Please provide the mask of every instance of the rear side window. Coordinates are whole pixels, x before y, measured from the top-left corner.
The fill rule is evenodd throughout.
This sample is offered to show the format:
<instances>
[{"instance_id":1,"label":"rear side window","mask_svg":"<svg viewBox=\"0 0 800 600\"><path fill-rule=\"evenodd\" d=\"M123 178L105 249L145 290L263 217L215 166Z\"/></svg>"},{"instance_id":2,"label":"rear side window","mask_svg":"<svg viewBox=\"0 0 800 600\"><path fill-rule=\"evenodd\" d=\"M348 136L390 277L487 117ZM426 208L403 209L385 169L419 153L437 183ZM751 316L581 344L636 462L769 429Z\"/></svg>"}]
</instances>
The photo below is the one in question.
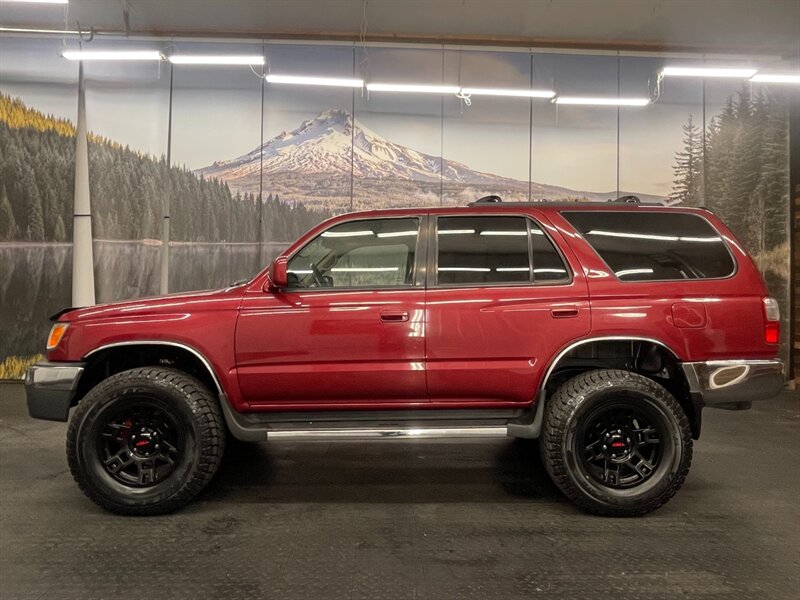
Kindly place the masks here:
<instances>
[{"instance_id":1,"label":"rear side window","mask_svg":"<svg viewBox=\"0 0 800 600\"><path fill-rule=\"evenodd\" d=\"M569 211L561 213L582 235L621 281L645 281L725 278L735 271L735 264L726 244L722 238L705 219L699 216L685 213L653 212L632 212Z\"/></svg>"},{"instance_id":2,"label":"rear side window","mask_svg":"<svg viewBox=\"0 0 800 600\"><path fill-rule=\"evenodd\" d=\"M466 285L532 283L553 283L569 281L570 276L560 256L539 226L527 218L519 216L482 216L478 217L439 217L437 221L437 285Z\"/></svg>"}]
</instances>

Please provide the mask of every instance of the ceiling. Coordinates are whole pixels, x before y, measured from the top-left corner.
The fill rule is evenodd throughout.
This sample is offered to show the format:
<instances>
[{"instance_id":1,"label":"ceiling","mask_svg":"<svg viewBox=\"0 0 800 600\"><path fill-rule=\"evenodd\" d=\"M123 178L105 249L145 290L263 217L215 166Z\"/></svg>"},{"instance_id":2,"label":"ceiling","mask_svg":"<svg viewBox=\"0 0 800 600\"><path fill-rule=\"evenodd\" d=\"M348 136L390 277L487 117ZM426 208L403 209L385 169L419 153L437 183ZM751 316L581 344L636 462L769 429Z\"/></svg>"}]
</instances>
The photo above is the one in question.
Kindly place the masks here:
<instances>
[{"instance_id":1,"label":"ceiling","mask_svg":"<svg viewBox=\"0 0 800 600\"><path fill-rule=\"evenodd\" d=\"M140 34L358 40L363 31L366 41L413 41L417 42L618 49L630 50L768 54L795 60L800 56L800 0L215 0L69 0L69 6L19 4L0 1L0 23L4 26L64 29L82 28Z\"/></svg>"}]
</instances>

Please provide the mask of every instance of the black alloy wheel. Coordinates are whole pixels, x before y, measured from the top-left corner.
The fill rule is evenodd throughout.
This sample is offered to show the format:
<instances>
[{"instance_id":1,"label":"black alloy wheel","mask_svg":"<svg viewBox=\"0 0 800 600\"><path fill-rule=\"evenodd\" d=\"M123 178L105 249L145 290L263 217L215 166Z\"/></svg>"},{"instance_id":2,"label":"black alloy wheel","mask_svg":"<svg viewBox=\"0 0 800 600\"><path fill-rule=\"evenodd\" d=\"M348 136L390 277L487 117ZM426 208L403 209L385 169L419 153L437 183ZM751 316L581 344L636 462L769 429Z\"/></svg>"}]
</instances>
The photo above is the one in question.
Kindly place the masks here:
<instances>
[{"instance_id":1,"label":"black alloy wheel","mask_svg":"<svg viewBox=\"0 0 800 600\"><path fill-rule=\"evenodd\" d=\"M172 368L142 367L114 374L94 387L81 399L70 420L67 435L67 457L73 477L83 492L95 503L112 512L130 515L153 515L171 512L183 506L204 488L218 469L224 451L226 432L219 399L194 377Z\"/></svg>"},{"instance_id":2,"label":"black alloy wheel","mask_svg":"<svg viewBox=\"0 0 800 600\"><path fill-rule=\"evenodd\" d=\"M635 516L651 512L668 501L682 485L689 471L693 448L688 418L680 404L666 389L651 379L633 372L618 370L596 370L583 373L565 382L546 400L540 447L543 462L552 479L568 498L588 513L610 516Z\"/></svg>"},{"instance_id":3,"label":"black alloy wheel","mask_svg":"<svg viewBox=\"0 0 800 600\"><path fill-rule=\"evenodd\" d=\"M149 397L144 396L140 399L131 399L126 408L106 417L107 423L102 429L98 441L101 446L99 453L105 469L114 479L124 485L135 487L146 487L156 485L168 477L174 470L182 454L180 448L182 441L176 417L172 415L168 409L162 408Z\"/></svg>"}]
</instances>

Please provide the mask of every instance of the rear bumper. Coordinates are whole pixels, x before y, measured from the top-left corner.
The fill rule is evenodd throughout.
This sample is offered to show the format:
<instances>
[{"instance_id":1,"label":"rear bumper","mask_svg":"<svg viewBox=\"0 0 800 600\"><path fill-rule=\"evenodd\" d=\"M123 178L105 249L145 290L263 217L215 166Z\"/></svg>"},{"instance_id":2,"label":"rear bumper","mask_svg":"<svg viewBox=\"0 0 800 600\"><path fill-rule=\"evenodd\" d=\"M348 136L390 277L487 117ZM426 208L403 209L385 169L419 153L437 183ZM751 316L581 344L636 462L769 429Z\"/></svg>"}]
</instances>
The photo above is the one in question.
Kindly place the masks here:
<instances>
[{"instance_id":1,"label":"rear bumper","mask_svg":"<svg viewBox=\"0 0 800 600\"><path fill-rule=\"evenodd\" d=\"M775 396L784 386L786 382L785 366L782 360L724 360L724 361L690 362L682 364L692 394L696 399L701 400L703 406L734 410L750 408L752 401L767 399Z\"/></svg>"},{"instance_id":2,"label":"rear bumper","mask_svg":"<svg viewBox=\"0 0 800 600\"><path fill-rule=\"evenodd\" d=\"M78 383L84 369L84 363L54 363L43 361L29 368L26 373L24 381L29 415L33 418L60 421L67 421L70 406L75 395Z\"/></svg>"}]
</instances>

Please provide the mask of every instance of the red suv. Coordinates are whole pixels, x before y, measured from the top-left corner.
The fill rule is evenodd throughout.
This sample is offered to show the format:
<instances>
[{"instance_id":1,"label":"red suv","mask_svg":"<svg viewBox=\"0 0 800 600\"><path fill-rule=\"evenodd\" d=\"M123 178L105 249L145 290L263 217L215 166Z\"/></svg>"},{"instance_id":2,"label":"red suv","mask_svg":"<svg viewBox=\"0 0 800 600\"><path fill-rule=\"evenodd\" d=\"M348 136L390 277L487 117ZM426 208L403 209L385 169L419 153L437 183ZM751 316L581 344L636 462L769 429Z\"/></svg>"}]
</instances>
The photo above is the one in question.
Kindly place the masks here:
<instances>
[{"instance_id":1,"label":"red suv","mask_svg":"<svg viewBox=\"0 0 800 600\"><path fill-rule=\"evenodd\" d=\"M251 281L230 288L67 310L57 315L47 345L47 361L30 368L25 379L30 416L65 421L74 406L66 437L69 466L79 486L95 503L120 514L158 514L179 508L205 487L220 464L227 435L249 442L297 435L379 437L498 433L540 440L541 458L556 484L581 508L596 514L624 516L648 513L669 500L687 476L704 405L743 410L753 400L773 396L784 384L784 364L778 359L779 313L753 263L727 227L708 210L624 204L568 204L476 202L471 207L374 211L334 217L307 233Z\"/></svg>"}]
</instances>

